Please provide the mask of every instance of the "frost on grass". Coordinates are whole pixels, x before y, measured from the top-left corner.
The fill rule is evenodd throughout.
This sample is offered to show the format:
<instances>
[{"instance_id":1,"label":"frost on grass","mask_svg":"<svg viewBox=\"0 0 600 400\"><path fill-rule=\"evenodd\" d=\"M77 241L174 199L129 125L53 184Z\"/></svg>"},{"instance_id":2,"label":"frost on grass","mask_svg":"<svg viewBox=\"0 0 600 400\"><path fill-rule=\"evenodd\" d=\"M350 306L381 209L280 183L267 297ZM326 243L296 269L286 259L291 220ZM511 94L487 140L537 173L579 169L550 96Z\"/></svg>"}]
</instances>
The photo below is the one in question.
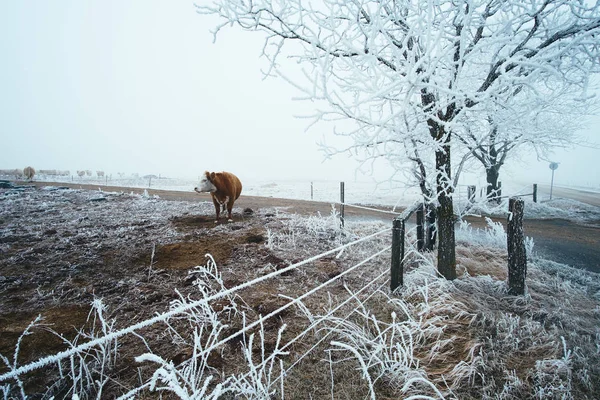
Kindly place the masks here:
<instances>
[{"instance_id":1,"label":"frost on grass","mask_svg":"<svg viewBox=\"0 0 600 400\"><path fill-rule=\"evenodd\" d=\"M99 345L85 351L78 351L69 357L63 358L49 356L48 364L54 365L58 372L58 377L43 391L46 397L58 394L65 397L80 398L88 398L88 393L95 393L95 397L101 398L105 386L109 380L109 374L115 366L118 353L118 340L109 339L103 341ZM97 299L93 303L88 316L85 328L79 329L74 339L69 339L51 329L51 325L45 325L42 318L38 316L21 335L15 347L12 364L5 356L0 355L0 357L11 373L22 367L18 362L18 357L24 337L36 334L32 330L36 328L43 328L62 340L66 344L68 349L75 349L82 343L92 340L105 337L113 332L113 322L105 318L106 309L101 300ZM17 393L22 398L27 398L24 379L25 373L16 375L12 378L14 383L6 383L0 387L4 394L4 398L16 398ZM29 368L27 372L35 371L35 368Z\"/></svg>"},{"instance_id":2,"label":"frost on grass","mask_svg":"<svg viewBox=\"0 0 600 400\"><path fill-rule=\"evenodd\" d=\"M525 204L524 218L533 219L552 219L556 218L582 222L597 221L600 213L600 208L589 204L570 199L564 199L558 198L542 202L533 202L530 197L523 197ZM473 204L465 202L461 203L458 207L461 212L461 216L466 215L486 215L505 218L507 216L508 204L508 198L504 198L499 203L493 202L489 202L483 199Z\"/></svg>"},{"instance_id":3,"label":"frost on grass","mask_svg":"<svg viewBox=\"0 0 600 400\"><path fill-rule=\"evenodd\" d=\"M289 265L388 228L390 224L348 221L342 230L337 215L304 217L280 211L256 213L256 220L239 224L199 227L183 232L167 221L172 217L200 220L194 213L212 213L212 208L132 195L79 191L48 190L5 197L4 251L12 257L28 260L41 254L28 248L15 252L17 237L41 239L40 229L53 229L47 222L53 215L63 220L61 227L73 234L56 236L57 247L71 242L73 251L92 237L89 260L100 243L129 248L143 236L150 260L135 276L133 267L113 285L138 293L154 292L171 283L166 303L145 302L134 306L151 311L143 317L160 316L181 308L186 310L166 317L160 322L48 366L47 376L55 377L46 393L81 398L109 397L228 398L473 398L496 399L533 398L591 398L600 391L600 282L598 275L539 259L529 260L526 297L506 295L506 236L501 226L490 221L488 229L480 233L466 226L457 232L458 279L451 282L438 278L433 253L418 254L410 245L407 249L405 285L394 294L388 292L390 234L384 234L235 293L228 292L232 287L282 269L280 264ZM239 239L230 260L219 266L212 259L171 274L152 267L151 245L196 236ZM96 299L87 325L74 340L62 336L68 349L117 331L133 323L118 318L132 306L112 301L110 295L101 302ZM25 377L1 382L0 393L4 398L22 398L29 393ZM18 369L18 348L2 359L5 371ZM71 256L66 247L54 253L47 246L44 255L49 262ZM65 299L56 286L54 294L40 287L38 302L53 296ZM384 254L346 275L347 270L381 250ZM300 301L294 300L331 279L334 283ZM37 215L26 224L13 222L12 214ZM23 336L29 336L41 322L36 321ZM414 242L413 231L409 231L409 245ZM214 295L220 298L203 302Z\"/></svg>"},{"instance_id":4,"label":"frost on grass","mask_svg":"<svg viewBox=\"0 0 600 400\"><path fill-rule=\"evenodd\" d=\"M350 317L332 318L328 328L334 335L329 351L338 355L332 359L337 367L331 374L340 373L339 363L351 363L363 378L371 396L381 392L380 382L407 396L427 396L431 398L474 398L497 399L532 398L592 398L600 389L600 300L598 294L600 276L543 260L529 262L528 293L525 297L508 296L506 282L506 250L499 247L503 233L497 225L491 225L487 232L477 234L478 241L461 241L457 250L457 258L462 274L457 280L450 282L437 277L434 256L412 254L413 261L397 298L380 291L377 309L373 305L373 298L355 309ZM472 239L472 231L468 230L459 236ZM381 305L381 299L386 299L386 306Z\"/></svg>"}]
</instances>

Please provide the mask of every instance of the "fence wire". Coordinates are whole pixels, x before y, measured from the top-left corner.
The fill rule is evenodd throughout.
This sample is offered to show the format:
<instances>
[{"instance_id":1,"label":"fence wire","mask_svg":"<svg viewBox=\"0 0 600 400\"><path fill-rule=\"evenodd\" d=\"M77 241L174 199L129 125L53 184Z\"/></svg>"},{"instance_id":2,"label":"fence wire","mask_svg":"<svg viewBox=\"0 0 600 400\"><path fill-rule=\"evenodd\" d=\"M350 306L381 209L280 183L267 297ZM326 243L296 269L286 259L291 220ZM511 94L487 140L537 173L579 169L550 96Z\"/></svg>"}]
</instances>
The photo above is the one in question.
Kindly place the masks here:
<instances>
[{"instance_id":1,"label":"fence wire","mask_svg":"<svg viewBox=\"0 0 600 400\"><path fill-rule=\"evenodd\" d=\"M0 382L7 380L60 361L90 349L96 346L101 345L159 322L163 322L174 316L185 312L198 306L229 295L292 270L300 267L332 254L338 253L347 248L378 236L391 230L391 227L372 234L340 246L260 277L229 289L222 291L210 296L176 308L152 318L135 324L128 327L63 351L53 355L44 357L36 361L21 366L1 375L0 376ZM337 275L336 279L343 275Z\"/></svg>"}]
</instances>

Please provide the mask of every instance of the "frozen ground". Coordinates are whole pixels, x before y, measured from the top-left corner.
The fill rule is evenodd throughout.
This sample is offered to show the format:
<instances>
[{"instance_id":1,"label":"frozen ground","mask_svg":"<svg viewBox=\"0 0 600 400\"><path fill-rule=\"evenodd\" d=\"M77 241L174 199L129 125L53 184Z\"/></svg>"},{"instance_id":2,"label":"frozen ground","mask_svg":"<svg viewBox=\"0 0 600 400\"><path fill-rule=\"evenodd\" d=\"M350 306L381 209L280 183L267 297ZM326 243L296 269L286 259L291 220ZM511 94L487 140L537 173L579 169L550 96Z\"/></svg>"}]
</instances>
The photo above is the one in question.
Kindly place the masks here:
<instances>
[{"instance_id":1,"label":"frozen ground","mask_svg":"<svg viewBox=\"0 0 600 400\"><path fill-rule=\"evenodd\" d=\"M243 180L243 195L267 197L275 197L300 200L311 200L329 202L338 202L340 198L340 182L328 181L292 181L270 180ZM391 188L389 184L377 184L373 182L345 182L346 203L354 203L380 205L403 205L410 204L416 198L417 192L410 188ZM39 177L35 180L88 184L96 184L100 187L104 185L184 191L192 191L197 184L199 180L172 178L146 178L126 177L120 178L68 177L64 178L58 177Z\"/></svg>"},{"instance_id":2,"label":"frozen ground","mask_svg":"<svg viewBox=\"0 0 600 400\"><path fill-rule=\"evenodd\" d=\"M458 279L451 283L435 276L435 256L408 250L404 288L393 297L389 292L389 223L352 222L342 232L335 214L305 217L273 208L256 208L251 215L234 208L234 223L214 225L210 202L164 201L157 197L115 192L27 187L0 191L0 354L4 355L0 375L32 361L130 326L191 302L214 296L272 273L285 272L229 295L198 305L181 314L67 359L21 378L0 382L0 396L20 398L25 395L87 398L110 397L134 391L133 397L152 398L161 393L168 398L206 398L214 397L318 399L393 398L428 396L419 398L546 399L593 398L600 388L600 276L541 259L530 260L527 296L506 296L506 241L502 226L494 225L483 232L464 227L457 232ZM308 258L383 230L385 234L287 271ZM205 355L202 350L256 321L260 315L272 315L260 324ZM572 202L557 202L552 212L574 217L580 214ZM281 307L330 281L327 286L285 309ZM211 253L217 265L207 264L206 253ZM381 255L358 265L379 251Z\"/></svg>"},{"instance_id":3,"label":"frozen ground","mask_svg":"<svg viewBox=\"0 0 600 400\"><path fill-rule=\"evenodd\" d=\"M318 181L244 180L243 195L303 200L311 200L336 203L340 201L340 182L328 181ZM345 182L345 203L350 204L360 204L390 206L408 206L420 198L418 188L402 187L385 182L381 183L358 181L356 182ZM98 185L99 188L106 185L127 187L146 188L191 192L197 184L197 180L189 179L171 178L109 177L104 178L90 177L58 177L36 176L36 181L62 182ZM553 204L542 206L549 198L547 193L543 194L540 188L539 204L528 207L528 218L545 218L552 217L561 218L578 217L579 213L598 212L598 207L588 206L583 203L554 196ZM532 184L518 181L503 182L503 196L524 195L524 199L531 200ZM454 196L460 207L467 201L467 185L459 185ZM478 200L483 193L480 185L477 190Z\"/></svg>"},{"instance_id":4,"label":"frozen ground","mask_svg":"<svg viewBox=\"0 0 600 400\"><path fill-rule=\"evenodd\" d=\"M243 194L253 196L274 197L303 200L311 200L311 185L312 187L312 199L317 201L336 202L340 200L340 182L319 180L311 181L292 180L288 181L276 180L245 180L242 181L244 186ZM418 188L404 187L386 182L380 183L364 181L349 182L345 183L345 199L347 203L370 204L392 206L396 205L407 206L420 197ZM127 177L59 177L35 176L36 181L46 181L91 184L130 187L185 191L192 191L199 181L192 179L148 177L144 178L131 176ZM532 189L531 184L515 183L504 183L504 190L507 195L512 194L531 193ZM466 198L466 185L459 185L457 192L457 198Z\"/></svg>"}]
</instances>

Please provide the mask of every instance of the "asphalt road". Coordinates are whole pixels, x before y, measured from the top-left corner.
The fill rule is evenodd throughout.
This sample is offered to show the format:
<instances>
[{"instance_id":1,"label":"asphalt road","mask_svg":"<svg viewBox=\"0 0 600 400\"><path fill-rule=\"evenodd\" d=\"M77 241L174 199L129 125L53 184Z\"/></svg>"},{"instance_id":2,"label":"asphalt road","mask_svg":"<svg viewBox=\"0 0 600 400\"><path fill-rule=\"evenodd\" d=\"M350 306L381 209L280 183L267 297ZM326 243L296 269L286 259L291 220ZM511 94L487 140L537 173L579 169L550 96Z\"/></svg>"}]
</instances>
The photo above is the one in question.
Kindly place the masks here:
<instances>
[{"instance_id":1,"label":"asphalt road","mask_svg":"<svg viewBox=\"0 0 600 400\"><path fill-rule=\"evenodd\" d=\"M554 186L552 189L552 198L562 198L575 200L595 206L600 207L600 192L587 191L583 189L577 189ZM538 185L538 195L542 202L550 198L550 185Z\"/></svg>"}]
</instances>

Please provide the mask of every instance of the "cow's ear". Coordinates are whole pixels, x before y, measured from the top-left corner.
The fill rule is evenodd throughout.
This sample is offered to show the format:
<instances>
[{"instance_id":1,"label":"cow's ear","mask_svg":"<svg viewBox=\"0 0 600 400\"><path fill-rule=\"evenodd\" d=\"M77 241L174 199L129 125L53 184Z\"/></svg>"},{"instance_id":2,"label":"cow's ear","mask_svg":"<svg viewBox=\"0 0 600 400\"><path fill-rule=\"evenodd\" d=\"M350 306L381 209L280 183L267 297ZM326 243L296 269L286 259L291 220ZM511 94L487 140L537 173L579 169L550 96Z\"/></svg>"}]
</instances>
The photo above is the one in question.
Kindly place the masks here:
<instances>
[{"instance_id":1,"label":"cow's ear","mask_svg":"<svg viewBox=\"0 0 600 400\"><path fill-rule=\"evenodd\" d=\"M216 176L215 172L212 172L210 175L210 177L211 181L215 179L215 174Z\"/></svg>"}]
</instances>

